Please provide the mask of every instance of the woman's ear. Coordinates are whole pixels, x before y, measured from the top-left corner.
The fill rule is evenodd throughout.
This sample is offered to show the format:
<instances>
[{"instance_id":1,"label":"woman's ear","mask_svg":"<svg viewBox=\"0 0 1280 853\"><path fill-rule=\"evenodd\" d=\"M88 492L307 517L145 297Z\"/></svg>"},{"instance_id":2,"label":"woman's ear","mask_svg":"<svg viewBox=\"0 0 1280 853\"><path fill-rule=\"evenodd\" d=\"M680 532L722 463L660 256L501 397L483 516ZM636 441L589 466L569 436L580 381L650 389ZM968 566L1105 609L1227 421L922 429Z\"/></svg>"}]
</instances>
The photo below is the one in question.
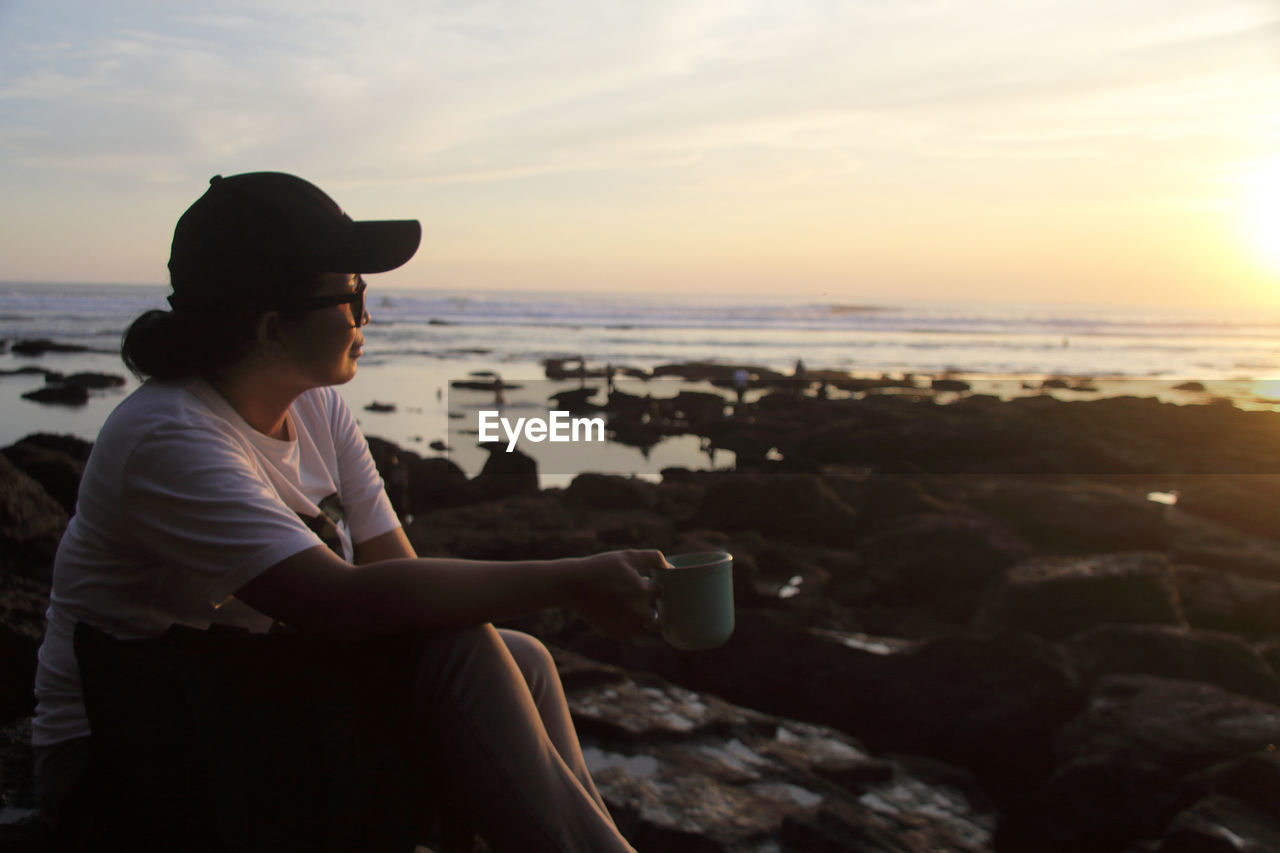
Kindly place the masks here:
<instances>
[{"instance_id":1,"label":"woman's ear","mask_svg":"<svg viewBox=\"0 0 1280 853\"><path fill-rule=\"evenodd\" d=\"M255 331L255 340L262 351L266 353L276 353L283 347L283 319L278 311L268 311L260 316L257 321Z\"/></svg>"}]
</instances>

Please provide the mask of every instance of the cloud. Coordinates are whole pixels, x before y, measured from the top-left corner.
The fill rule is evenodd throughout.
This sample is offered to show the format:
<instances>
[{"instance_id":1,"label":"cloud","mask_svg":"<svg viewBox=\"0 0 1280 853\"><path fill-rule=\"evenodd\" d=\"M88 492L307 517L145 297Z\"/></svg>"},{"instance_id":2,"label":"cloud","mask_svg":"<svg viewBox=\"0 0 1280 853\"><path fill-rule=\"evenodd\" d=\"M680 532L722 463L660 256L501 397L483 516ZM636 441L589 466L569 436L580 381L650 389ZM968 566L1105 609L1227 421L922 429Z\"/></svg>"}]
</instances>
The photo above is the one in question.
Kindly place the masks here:
<instances>
[{"instance_id":1,"label":"cloud","mask_svg":"<svg viewBox=\"0 0 1280 853\"><path fill-rule=\"evenodd\" d=\"M22 43L0 95L11 118L1 142L5 158L35 168L177 172L194 163L249 160L342 163L342 171L425 181L486 179L537 172L688 162L748 143L784 149L825 126L830 144L854 150L898 142L905 127L931 127L941 149L945 132L984 141L983 128L1027 110L1052 142L1064 133L1047 121L1057 103L1107 134L1107 104L1150 93L1150 81L1176 81L1202 66L1228 63L1225 39L1248 40L1277 21L1261 4L1242 3L1207 13L1197 4L1109 4L1107 12L1064 2L1002 3L676 2L574 4L548 1L517 3L239 3L217 13L159 3L128 3L99 30L87 26L63 39ZM1152 115L1146 121L1176 122L1176 109ZM82 8L85 22L98 16L98 5ZM19 4L16 11L39 19L39 11ZM1215 42L1217 53L1196 53Z\"/></svg>"},{"instance_id":2,"label":"cloud","mask_svg":"<svg viewBox=\"0 0 1280 853\"><path fill-rule=\"evenodd\" d=\"M97 192L104 208L116 197L165 198L164 211L177 206L211 173L277 167L313 177L356 211L391 205L441 218L469 216L471 234L534 206L563 210L566 233L590 225L605 205L632 230L664 215L725 232L749 210L775 227L803 230L820 214L871 219L892 208L910 221L922 212L964 225L975 193L1033 207L1069 195L1120 210L1150 197L1194 198L1232 163L1280 143L1273 105L1280 100L1280 11L1271 0L1111 0L1105 4L1064 0L574 0L245 0L174 3L157 0L16 0L0 7L0 175L7 191L0 222L21 224L39 196Z\"/></svg>"}]
</instances>

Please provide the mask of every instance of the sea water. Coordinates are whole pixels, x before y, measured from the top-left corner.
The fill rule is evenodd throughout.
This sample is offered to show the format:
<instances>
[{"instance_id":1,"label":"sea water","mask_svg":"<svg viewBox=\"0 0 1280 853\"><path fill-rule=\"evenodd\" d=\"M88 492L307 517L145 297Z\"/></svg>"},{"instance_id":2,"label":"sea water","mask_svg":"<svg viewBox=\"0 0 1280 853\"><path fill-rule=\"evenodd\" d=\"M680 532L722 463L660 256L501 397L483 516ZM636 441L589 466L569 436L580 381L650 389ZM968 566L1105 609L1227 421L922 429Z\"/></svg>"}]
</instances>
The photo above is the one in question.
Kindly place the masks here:
<instances>
[{"instance_id":1,"label":"sea water","mask_svg":"<svg viewBox=\"0 0 1280 853\"><path fill-rule=\"evenodd\" d=\"M593 369L633 367L648 370L664 364L706 361L757 366L790 375L800 360L808 371L832 369L860 376L962 374L1005 396L1017 393L1030 377L1123 377L1137 389L1166 389L1188 381L1235 383L1264 403L1280 393L1280 312L1214 312L1073 305L1019 304L862 303L759 295L423 291L377 288L369 289L370 323L358 376L341 390L368 432L427 454L429 442L447 439L450 417L483 401L450 385L474 374L498 373L507 382L542 380L544 359L584 358ZM117 353L122 332L141 311L165 307L166 286L0 283L0 340L43 338L88 347L92 352L25 357L0 351L0 371L34 366L69 373L83 370L125 374ZM85 407L34 404L20 395L43 384L41 376L0 375L0 445L40 430L73 434L92 440L109 411L136 383L111 392L96 392ZM695 437L664 442L646 454L620 446L616 460L594 461L646 475L670 464L707 463ZM470 474L484 454L460 454ZM389 404L394 412L367 411L371 403Z\"/></svg>"}]
</instances>

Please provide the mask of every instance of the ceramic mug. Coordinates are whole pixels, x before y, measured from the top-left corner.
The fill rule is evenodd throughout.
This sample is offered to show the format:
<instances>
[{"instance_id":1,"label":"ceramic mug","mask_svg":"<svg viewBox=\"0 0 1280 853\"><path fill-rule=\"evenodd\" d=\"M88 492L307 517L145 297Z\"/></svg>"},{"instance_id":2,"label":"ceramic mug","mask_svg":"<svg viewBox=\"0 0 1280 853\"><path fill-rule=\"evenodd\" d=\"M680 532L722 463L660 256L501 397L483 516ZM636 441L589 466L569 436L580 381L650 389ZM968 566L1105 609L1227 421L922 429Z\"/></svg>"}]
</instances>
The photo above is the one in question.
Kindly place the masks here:
<instances>
[{"instance_id":1,"label":"ceramic mug","mask_svg":"<svg viewBox=\"0 0 1280 853\"><path fill-rule=\"evenodd\" d=\"M684 650L708 649L724 644L735 628L731 553L713 551L684 554L667 557L670 568L657 569L650 574L658 590L658 629L664 639L673 647Z\"/></svg>"}]
</instances>

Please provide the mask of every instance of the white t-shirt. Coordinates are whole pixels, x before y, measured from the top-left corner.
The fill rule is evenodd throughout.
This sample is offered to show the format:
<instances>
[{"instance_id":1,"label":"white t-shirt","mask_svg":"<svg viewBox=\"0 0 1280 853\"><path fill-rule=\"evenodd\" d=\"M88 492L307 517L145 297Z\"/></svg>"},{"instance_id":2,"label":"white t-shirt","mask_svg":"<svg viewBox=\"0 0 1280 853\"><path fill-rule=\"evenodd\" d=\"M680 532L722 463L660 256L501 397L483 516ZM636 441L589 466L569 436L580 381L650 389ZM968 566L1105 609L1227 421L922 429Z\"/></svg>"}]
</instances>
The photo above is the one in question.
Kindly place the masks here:
<instances>
[{"instance_id":1,"label":"white t-shirt","mask_svg":"<svg viewBox=\"0 0 1280 853\"><path fill-rule=\"evenodd\" d=\"M216 622L266 632L273 620L233 597L234 591L281 560L325 542L312 528L324 529L350 562L354 546L400 525L354 418L333 387L316 388L301 395L288 411L289 440L277 440L255 431L207 381L192 380L181 383L146 382L113 412L99 434L82 479L77 508L56 554L46 637L39 652L33 744L42 746L89 734L73 647L74 624L82 620L120 637L158 636L176 622L203 629Z\"/></svg>"}]
</instances>

